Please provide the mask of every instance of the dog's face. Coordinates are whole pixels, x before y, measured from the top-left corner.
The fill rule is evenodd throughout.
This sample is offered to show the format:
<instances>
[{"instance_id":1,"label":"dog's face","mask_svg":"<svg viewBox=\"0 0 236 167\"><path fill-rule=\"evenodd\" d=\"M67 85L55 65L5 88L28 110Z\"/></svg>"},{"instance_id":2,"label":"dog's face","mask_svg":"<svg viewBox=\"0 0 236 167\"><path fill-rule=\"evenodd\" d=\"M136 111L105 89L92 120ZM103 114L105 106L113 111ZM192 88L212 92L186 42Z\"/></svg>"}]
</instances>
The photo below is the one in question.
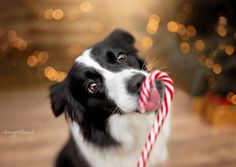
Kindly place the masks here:
<instances>
[{"instance_id":1,"label":"dog's face","mask_svg":"<svg viewBox=\"0 0 236 167\"><path fill-rule=\"evenodd\" d=\"M93 127L95 127L105 131L107 118L113 114L124 114L136 111L137 103L138 105L139 92L142 82L147 74L148 73L141 69L144 67L144 63L137 55L137 51L134 47L134 38L128 33L121 30L115 30L106 38L101 42L92 46L83 52L82 55L77 58L66 79L62 82L51 87L51 95L50 93L52 108L54 113L57 117L65 110L71 119L76 121L83 127L87 127L87 132Z\"/></svg>"}]
</instances>

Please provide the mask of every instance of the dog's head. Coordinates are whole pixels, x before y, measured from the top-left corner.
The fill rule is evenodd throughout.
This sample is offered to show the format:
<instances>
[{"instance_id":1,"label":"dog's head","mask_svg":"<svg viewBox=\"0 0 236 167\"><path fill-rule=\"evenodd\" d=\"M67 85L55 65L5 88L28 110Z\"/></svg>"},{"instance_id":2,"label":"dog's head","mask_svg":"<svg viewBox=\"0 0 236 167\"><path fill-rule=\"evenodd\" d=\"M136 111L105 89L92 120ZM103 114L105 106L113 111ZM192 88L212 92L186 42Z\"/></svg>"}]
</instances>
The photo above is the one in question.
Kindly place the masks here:
<instances>
[{"instance_id":1,"label":"dog's head","mask_svg":"<svg viewBox=\"0 0 236 167\"><path fill-rule=\"evenodd\" d=\"M113 114L124 114L137 111L136 109L138 102L140 87L147 73L142 68L144 67L144 63L137 55L137 51L134 47L134 43L135 41L132 35L127 32L120 30L114 30L110 35L101 42L92 46L83 52L75 61L65 80L62 82L52 86L50 95L52 109L56 117L65 111L71 119L77 121L82 126L87 126L89 123L102 129L105 128L104 122Z\"/></svg>"}]
</instances>

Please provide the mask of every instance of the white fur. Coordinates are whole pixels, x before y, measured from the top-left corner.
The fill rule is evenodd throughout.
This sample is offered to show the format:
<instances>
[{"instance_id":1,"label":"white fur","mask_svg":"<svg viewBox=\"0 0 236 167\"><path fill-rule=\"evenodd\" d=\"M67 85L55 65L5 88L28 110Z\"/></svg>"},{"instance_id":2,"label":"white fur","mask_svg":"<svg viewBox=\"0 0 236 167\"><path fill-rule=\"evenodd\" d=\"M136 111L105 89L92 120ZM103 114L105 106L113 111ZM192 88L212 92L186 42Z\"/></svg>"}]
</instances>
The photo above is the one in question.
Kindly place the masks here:
<instances>
[{"instance_id":1,"label":"white fur","mask_svg":"<svg viewBox=\"0 0 236 167\"><path fill-rule=\"evenodd\" d=\"M91 58L90 49L88 49L80 56L76 59L77 64L78 63L82 63L89 67L92 67L98 71L104 77L105 81L105 86L107 90L109 98L115 101L115 102L120 109L125 112L131 112L135 111L136 107L137 107L138 97L129 93L128 92L126 88L126 81L134 75L138 73L143 73L141 74L147 75L147 73L143 71L141 71L134 69L125 69L119 72L112 72L100 66L100 64L95 61L95 60Z\"/></svg>"},{"instance_id":2,"label":"white fur","mask_svg":"<svg viewBox=\"0 0 236 167\"><path fill-rule=\"evenodd\" d=\"M146 140L152 124L153 123L155 114L144 115L142 114L134 113L120 116L116 115L112 116L109 120L111 134L117 141L121 142L121 147L117 148L101 149L84 140L83 136L81 133L79 125L75 122L72 122L70 127L71 127L72 134L77 145L82 153L91 165L93 167L129 167L136 166L138 159L141 154L142 148ZM159 164L163 162L167 159L167 142L169 135L169 124L170 122L168 117L165 122L159 135L156 143L154 147L147 165L149 167L155 167Z\"/></svg>"},{"instance_id":3,"label":"white fur","mask_svg":"<svg viewBox=\"0 0 236 167\"><path fill-rule=\"evenodd\" d=\"M102 67L95 61L90 57L90 50L86 50L81 56L76 59L76 62L84 63L86 66L90 66L94 68L102 74L105 79L105 84L109 97L120 107L122 111L127 112L132 112L124 115L114 115L110 117L108 121L112 137L121 143L121 147L117 148L101 149L89 143L84 139L79 126L76 122L71 122L70 125L73 137L75 141L82 153L89 162L92 167L128 167L135 166L141 153L142 148L147 138L147 136L150 130L155 118L154 112L148 115L135 113L133 111L136 109L138 101L138 97L134 95L129 94L126 89L125 81L133 75L140 73L147 75L147 73L138 70L130 69L126 69L119 72L112 72L107 70ZM148 164L151 167L163 162L167 159L167 141L169 136L170 130L170 120L171 119L167 118L158 137L157 142L154 147Z\"/></svg>"}]
</instances>

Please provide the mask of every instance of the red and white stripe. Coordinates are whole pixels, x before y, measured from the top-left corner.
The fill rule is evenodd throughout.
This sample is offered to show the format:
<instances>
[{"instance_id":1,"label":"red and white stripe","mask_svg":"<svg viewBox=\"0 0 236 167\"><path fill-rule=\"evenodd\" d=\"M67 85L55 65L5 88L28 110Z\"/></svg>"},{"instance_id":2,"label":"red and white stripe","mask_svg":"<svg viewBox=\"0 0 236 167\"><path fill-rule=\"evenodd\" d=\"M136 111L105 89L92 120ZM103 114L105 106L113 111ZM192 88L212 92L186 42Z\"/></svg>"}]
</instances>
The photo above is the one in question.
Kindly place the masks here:
<instances>
[{"instance_id":1,"label":"red and white stripe","mask_svg":"<svg viewBox=\"0 0 236 167\"><path fill-rule=\"evenodd\" d=\"M173 82L167 73L157 70L153 72L145 79L145 80L142 85L142 87L140 93L139 105L138 110L142 113L146 112L145 107L147 104L150 94L151 88L153 87L154 81L158 79L162 81L165 87L164 99L160 108L160 110L157 115L151 130L149 134L146 142L142 150L142 152L137 165L139 167L145 167L148 159L152 150L154 144L157 138L165 119L168 114L173 97L174 91L174 86Z\"/></svg>"}]
</instances>

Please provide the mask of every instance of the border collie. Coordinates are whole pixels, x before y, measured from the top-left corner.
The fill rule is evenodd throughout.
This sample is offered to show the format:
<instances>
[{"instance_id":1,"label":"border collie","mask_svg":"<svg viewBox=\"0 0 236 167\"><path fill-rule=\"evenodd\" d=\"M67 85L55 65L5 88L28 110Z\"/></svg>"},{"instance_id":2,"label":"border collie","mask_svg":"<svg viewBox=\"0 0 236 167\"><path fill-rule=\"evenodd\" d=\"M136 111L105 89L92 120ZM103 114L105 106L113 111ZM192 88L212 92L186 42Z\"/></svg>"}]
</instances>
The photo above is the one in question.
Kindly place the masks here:
<instances>
[{"instance_id":1,"label":"border collie","mask_svg":"<svg viewBox=\"0 0 236 167\"><path fill-rule=\"evenodd\" d=\"M56 161L56 167L131 167L136 165L142 149L155 117L155 112L148 114L141 114L136 112L139 96L140 87L144 79L149 74L143 69L144 63L138 56L136 48L134 46L134 37L129 33L117 28L102 41L90 47L81 54L75 61L65 80L52 86L50 90L51 107L55 116L58 116L64 112L71 130L70 137L67 143L59 154ZM159 135L148 162L147 166L155 166L160 163L164 162L167 158L167 142L170 130L170 121L168 117ZM162 82L157 80L157 87L160 95L159 104L161 103L164 88Z\"/></svg>"}]
</instances>

